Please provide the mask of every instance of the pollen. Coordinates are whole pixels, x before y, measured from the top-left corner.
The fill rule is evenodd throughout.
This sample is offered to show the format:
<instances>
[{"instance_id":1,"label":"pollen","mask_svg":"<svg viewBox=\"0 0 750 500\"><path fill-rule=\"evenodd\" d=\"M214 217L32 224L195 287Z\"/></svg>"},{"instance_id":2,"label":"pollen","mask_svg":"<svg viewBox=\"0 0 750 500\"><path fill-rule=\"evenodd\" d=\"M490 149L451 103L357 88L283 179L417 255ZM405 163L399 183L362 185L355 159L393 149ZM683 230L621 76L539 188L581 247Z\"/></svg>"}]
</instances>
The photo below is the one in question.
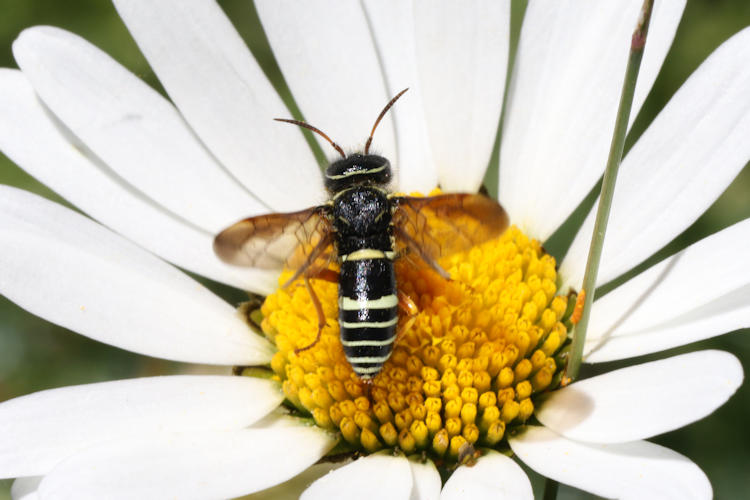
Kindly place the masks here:
<instances>
[{"instance_id":1,"label":"pollen","mask_svg":"<svg viewBox=\"0 0 750 500\"><path fill-rule=\"evenodd\" d=\"M450 463L465 461L477 447L507 448L506 437L533 416L537 396L557 386L563 366L557 357L567 342L573 300L557 293L556 261L535 241L513 226L497 239L438 261L451 277L449 281L428 267L403 259L396 260L398 289L417 305L416 317L401 313L393 354L370 382L360 380L346 361L339 337L337 283L321 280L310 280L327 319L318 342L308 349L318 334L318 317L310 295L301 280L268 296L261 308L263 333L279 348L270 363L275 376L281 383L289 406L295 411L311 417L318 426L339 432L346 444L364 454L397 447L405 453L421 452ZM279 280L283 283L291 274L286 271Z\"/></svg>"}]
</instances>

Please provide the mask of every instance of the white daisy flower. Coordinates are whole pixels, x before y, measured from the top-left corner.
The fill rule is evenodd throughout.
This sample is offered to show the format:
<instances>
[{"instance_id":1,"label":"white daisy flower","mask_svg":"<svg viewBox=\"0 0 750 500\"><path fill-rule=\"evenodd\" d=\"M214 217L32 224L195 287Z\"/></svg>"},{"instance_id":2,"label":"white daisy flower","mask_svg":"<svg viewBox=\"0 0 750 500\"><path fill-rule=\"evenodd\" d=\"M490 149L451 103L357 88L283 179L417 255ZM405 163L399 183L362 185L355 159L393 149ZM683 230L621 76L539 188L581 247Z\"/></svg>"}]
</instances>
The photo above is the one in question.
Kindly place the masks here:
<instances>
[{"instance_id":1,"label":"white daisy flower","mask_svg":"<svg viewBox=\"0 0 750 500\"><path fill-rule=\"evenodd\" d=\"M206 0L114 0L117 9L169 95L171 103L84 39L53 27L26 29L12 47L20 70L0 70L0 149L11 159L98 222L18 189L0 186L0 292L28 311L93 339L142 354L189 363L252 367L243 377L198 375L146 378L53 389L0 404L0 477L15 478L13 498L226 498L254 493L322 498L532 498L530 482L509 451L542 475L605 497L711 497L711 486L703 472L685 456L643 440L703 418L725 402L742 382L743 372L735 356L720 351L701 351L617 370L551 392L562 366L556 357L568 334L568 286L579 287L592 225L589 217L558 269L540 246L570 214L603 173L631 36L641 1L529 3L508 94L501 149L499 196L514 225L501 239L444 263L456 280L448 283L404 265L400 285L419 298L420 317L374 383L370 399L343 359L330 321L319 346L297 356L293 349L310 341L309 298L302 289L279 290L275 272L226 266L211 252L214 234L244 216L309 207L326 199L315 160L300 132L270 122L289 113L219 6ZM488 0L467 6L442 2L261 2L256 6L282 72L303 114L341 144L359 147L382 105L402 87L412 89L377 130L376 144L398 170L397 190L477 191L484 176L501 110L508 55L509 3ZM599 277L602 285L637 265L689 226L723 191L750 157L750 30L744 30L719 47L687 81L623 160ZM737 254L750 243L750 220L710 236L637 276L594 303L585 359L592 363L651 353L750 325L750 271ZM645 99L674 36L685 2L657 2L636 93L633 116ZM254 332L231 306L172 265L265 296L263 332ZM350 462L317 462L329 454L356 450L366 456ZM335 288L320 287L325 308L335 308ZM437 468L452 472L443 485Z\"/></svg>"}]
</instances>

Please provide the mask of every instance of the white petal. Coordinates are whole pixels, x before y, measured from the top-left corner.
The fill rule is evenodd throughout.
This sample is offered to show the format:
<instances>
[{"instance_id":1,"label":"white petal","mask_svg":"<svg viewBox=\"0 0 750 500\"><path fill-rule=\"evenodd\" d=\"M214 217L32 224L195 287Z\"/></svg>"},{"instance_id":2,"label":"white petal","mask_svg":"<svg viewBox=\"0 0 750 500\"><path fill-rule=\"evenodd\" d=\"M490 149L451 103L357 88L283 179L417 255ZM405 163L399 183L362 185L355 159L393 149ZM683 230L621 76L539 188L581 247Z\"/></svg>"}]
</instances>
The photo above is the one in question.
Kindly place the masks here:
<instances>
[{"instance_id":1,"label":"white petal","mask_svg":"<svg viewBox=\"0 0 750 500\"><path fill-rule=\"evenodd\" d=\"M452 474L444 486L441 496L441 500L483 499L510 499L514 500L533 499L533 493L529 479L518 464L507 456L495 452L491 452L480 458L474 466L461 466Z\"/></svg>"},{"instance_id":2,"label":"white petal","mask_svg":"<svg viewBox=\"0 0 750 500\"><path fill-rule=\"evenodd\" d=\"M181 272L87 218L52 202L18 189L0 185L0 287L0 292L23 308L50 321L97 340L132 351L173 360L211 364L248 365L269 362L273 352L271 344L252 332L229 305Z\"/></svg>"},{"instance_id":3,"label":"white petal","mask_svg":"<svg viewBox=\"0 0 750 500\"><path fill-rule=\"evenodd\" d=\"M512 221L534 237L543 241L550 236L578 205L604 171L611 140L631 39L642 4L642 0L624 0L604 2L581 2L574 0L558 2L531 2L526 11L508 97L501 150L499 199L508 210ZM671 43L685 4L685 0L656 2L654 9L631 115L632 121L648 93Z\"/></svg>"},{"instance_id":4,"label":"white petal","mask_svg":"<svg viewBox=\"0 0 750 500\"><path fill-rule=\"evenodd\" d=\"M180 115L168 101L104 53L78 36L53 27L38 27L25 30L13 45L15 58L36 91L57 117L103 161L125 180L173 213L212 233L216 232L246 216L268 211L223 170L197 140Z\"/></svg>"},{"instance_id":5,"label":"white petal","mask_svg":"<svg viewBox=\"0 0 750 500\"><path fill-rule=\"evenodd\" d=\"M12 160L38 179L93 217L149 250L181 267L224 283L260 293L268 293L277 287L276 272L238 268L224 264L214 254L212 248L213 234L198 229L157 206L115 175L55 120L38 101L30 85L22 74L17 70L0 69L0 149Z\"/></svg>"},{"instance_id":6,"label":"white petal","mask_svg":"<svg viewBox=\"0 0 750 500\"><path fill-rule=\"evenodd\" d=\"M446 190L476 192L482 181L495 140L503 99L507 69L509 43L510 1L484 0L471 3L470 9L462 2L423 0L415 3L417 54L420 81L423 89L425 111L433 154L441 187Z\"/></svg>"},{"instance_id":7,"label":"white petal","mask_svg":"<svg viewBox=\"0 0 750 500\"><path fill-rule=\"evenodd\" d=\"M176 434L157 438L117 441L89 448L63 462L44 478L39 490L42 497L48 495L57 499L133 499L152 499L175 498L185 499L230 498L264 489L284 481L305 470L333 447L336 442L330 435L315 427L299 425L293 428Z\"/></svg>"},{"instance_id":8,"label":"white petal","mask_svg":"<svg viewBox=\"0 0 750 500\"><path fill-rule=\"evenodd\" d=\"M284 482L273 487L243 497L239 500L286 500L299 499L306 488L316 480L333 471L345 465L344 462L326 462L322 463L316 463L299 474Z\"/></svg>"},{"instance_id":9,"label":"white petal","mask_svg":"<svg viewBox=\"0 0 750 500\"><path fill-rule=\"evenodd\" d=\"M382 68L388 95L394 95L408 86L409 91L391 111L396 139L397 157L391 159L394 163L398 190L405 192L419 191L426 193L437 186L438 182L425 120L423 90L426 82L420 79L418 72L418 60L414 30L415 16L413 3L399 0L364 0L364 10Z\"/></svg>"},{"instance_id":10,"label":"white petal","mask_svg":"<svg viewBox=\"0 0 750 500\"><path fill-rule=\"evenodd\" d=\"M750 59L750 27L734 36L715 51L693 74L679 90L634 146L622 163L618 177L597 283L605 283L627 271L654 253L691 225L721 194L750 159L750 73L750 67L744 62ZM596 205L581 228L560 269L568 285L578 287L581 282L595 215Z\"/></svg>"},{"instance_id":11,"label":"white petal","mask_svg":"<svg viewBox=\"0 0 750 500\"><path fill-rule=\"evenodd\" d=\"M153 433L240 429L258 420L279 405L284 396L277 385L271 381L242 377L212 376L172 376L126 380L68 387L44 391L10 400L0 405L0 477L14 477L47 473L63 459L94 444L115 439L123 439L128 436L137 437Z\"/></svg>"},{"instance_id":12,"label":"white petal","mask_svg":"<svg viewBox=\"0 0 750 500\"><path fill-rule=\"evenodd\" d=\"M698 466L685 457L671 450L645 441L641 441L612 445L583 444L568 440L543 427L529 426L524 433L509 439L512 450L528 465L537 472L545 476L603 497L626 499L659 498L686 499L709 499L713 496L710 482Z\"/></svg>"},{"instance_id":13,"label":"white petal","mask_svg":"<svg viewBox=\"0 0 750 500\"><path fill-rule=\"evenodd\" d=\"M301 496L300 500L321 500L355 498L359 500L398 499L408 499L412 488L412 475L408 460L404 457L378 454L364 457L332 472L314 482Z\"/></svg>"},{"instance_id":14,"label":"white petal","mask_svg":"<svg viewBox=\"0 0 750 500\"><path fill-rule=\"evenodd\" d=\"M260 199L277 211L303 208L320 202L324 197L320 173L315 160L301 134L286 125L272 122L273 117L287 117L289 113L229 20L215 2L196 0L164 0L157 2L145 0L116 0L115 6L164 87L187 121L203 142L222 164Z\"/></svg>"},{"instance_id":15,"label":"white petal","mask_svg":"<svg viewBox=\"0 0 750 500\"><path fill-rule=\"evenodd\" d=\"M299 425L300 421L298 418L290 416L288 411L284 407L279 407L261 419L254 423L251 427L257 429L275 429L289 427L295 427Z\"/></svg>"},{"instance_id":16,"label":"white petal","mask_svg":"<svg viewBox=\"0 0 750 500\"><path fill-rule=\"evenodd\" d=\"M413 485L409 500L433 500L439 498L442 484L440 476L434 464L431 460L427 459L423 461L421 457L416 456L409 458L409 464L411 468Z\"/></svg>"},{"instance_id":17,"label":"white petal","mask_svg":"<svg viewBox=\"0 0 750 500\"><path fill-rule=\"evenodd\" d=\"M307 121L323 130L335 142L347 150L361 150L379 113L393 94L414 83L401 80L409 75L404 75L392 84L401 85L396 90L388 88L380 65L379 58L363 7L357 2L338 2L332 0L313 2L299 2L288 0L261 0L256 2L256 7L275 56L295 99ZM372 149L398 164L393 121L393 115L389 114L381 122L374 137ZM324 140L317 137L325 153L332 158L336 155ZM415 99L409 108L420 114L419 101ZM412 97L407 94L403 99L405 104Z\"/></svg>"},{"instance_id":18,"label":"white petal","mask_svg":"<svg viewBox=\"0 0 750 500\"><path fill-rule=\"evenodd\" d=\"M739 361L731 354L720 351L699 351L617 370L577 382L554 392L536 410L535 415L542 424L567 438L593 443L621 443L650 437L679 428L707 416L727 401L742 383L743 371Z\"/></svg>"},{"instance_id":19,"label":"white petal","mask_svg":"<svg viewBox=\"0 0 750 500\"><path fill-rule=\"evenodd\" d=\"M708 237L654 266L595 302L592 310L586 349L588 363L618 359L650 353L717 335L750 325L750 267L742 252L750 246L750 218Z\"/></svg>"},{"instance_id":20,"label":"white petal","mask_svg":"<svg viewBox=\"0 0 750 500\"><path fill-rule=\"evenodd\" d=\"M38 500L39 497L37 493L38 487L44 477L38 476L34 476L30 477L26 477L17 479L13 482L10 493L13 500Z\"/></svg>"}]
</instances>

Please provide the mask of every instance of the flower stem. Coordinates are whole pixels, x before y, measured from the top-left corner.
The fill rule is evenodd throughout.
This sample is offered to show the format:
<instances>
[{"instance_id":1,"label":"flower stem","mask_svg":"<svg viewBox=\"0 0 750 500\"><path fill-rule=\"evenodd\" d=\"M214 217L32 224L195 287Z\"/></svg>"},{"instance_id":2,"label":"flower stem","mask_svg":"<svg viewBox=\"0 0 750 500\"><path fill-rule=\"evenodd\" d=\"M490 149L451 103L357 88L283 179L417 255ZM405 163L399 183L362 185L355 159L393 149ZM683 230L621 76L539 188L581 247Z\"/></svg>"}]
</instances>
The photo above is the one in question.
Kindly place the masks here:
<instances>
[{"instance_id":1,"label":"flower stem","mask_svg":"<svg viewBox=\"0 0 750 500\"><path fill-rule=\"evenodd\" d=\"M556 499L559 486L559 483L555 480L548 478L546 478L544 491L543 496L543 500L554 500Z\"/></svg>"},{"instance_id":2,"label":"flower stem","mask_svg":"<svg viewBox=\"0 0 750 500\"><path fill-rule=\"evenodd\" d=\"M582 315L574 330L571 350L563 381L567 383L577 378L581 364L585 337L595 293L596 278L598 273L604 239L612 202L617 174L622 157L636 83L644 50L654 0L644 0L636 28L632 36L629 56L609 155L604 175L601 193L582 288L585 293Z\"/></svg>"}]
</instances>

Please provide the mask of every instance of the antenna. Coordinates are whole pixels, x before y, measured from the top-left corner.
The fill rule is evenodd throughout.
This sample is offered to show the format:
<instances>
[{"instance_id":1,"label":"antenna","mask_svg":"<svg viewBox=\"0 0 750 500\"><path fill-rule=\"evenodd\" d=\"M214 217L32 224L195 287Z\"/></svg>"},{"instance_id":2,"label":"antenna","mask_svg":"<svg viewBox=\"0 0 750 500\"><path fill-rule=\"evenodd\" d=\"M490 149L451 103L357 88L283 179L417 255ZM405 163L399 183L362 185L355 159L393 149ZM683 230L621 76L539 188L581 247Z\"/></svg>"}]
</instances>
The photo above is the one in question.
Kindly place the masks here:
<instances>
[{"instance_id":1,"label":"antenna","mask_svg":"<svg viewBox=\"0 0 750 500\"><path fill-rule=\"evenodd\" d=\"M346 155L341 147L331 140L327 135L317 128L306 123L298 120L278 118L274 118L275 121L290 123L307 129L318 134L328 141L335 150L341 154L342 158L346 158Z\"/></svg>"},{"instance_id":2,"label":"antenna","mask_svg":"<svg viewBox=\"0 0 750 500\"><path fill-rule=\"evenodd\" d=\"M405 89L401 91L394 97L388 103L381 112L374 124L369 137L367 140L364 150L364 154L367 155L369 150L369 148L373 139L373 135L377 127L384 116L387 112L395 103L409 88L405 88Z\"/></svg>"}]
</instances>

